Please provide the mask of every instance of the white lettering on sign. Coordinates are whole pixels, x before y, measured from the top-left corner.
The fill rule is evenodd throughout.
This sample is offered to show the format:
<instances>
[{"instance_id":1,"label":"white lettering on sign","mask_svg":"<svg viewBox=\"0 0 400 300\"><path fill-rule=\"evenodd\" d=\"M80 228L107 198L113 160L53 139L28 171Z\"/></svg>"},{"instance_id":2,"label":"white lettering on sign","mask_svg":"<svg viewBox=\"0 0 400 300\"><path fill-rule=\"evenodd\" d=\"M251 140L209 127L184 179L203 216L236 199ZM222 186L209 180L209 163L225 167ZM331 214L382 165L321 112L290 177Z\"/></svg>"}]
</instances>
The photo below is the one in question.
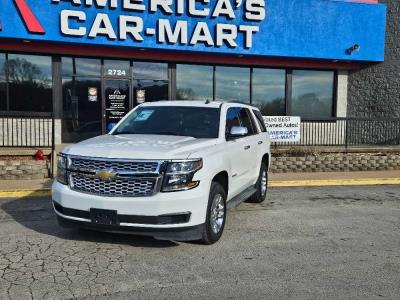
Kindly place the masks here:
<instances>
[{"instance_id":1,"label":"white lettering on sign","mask_svg":"<svg viewBox=\"0 0 400 300\"><path fill-rule=\"evenodd\" d=\"M260 24L266 17L266 0L147 0L48 0L54 5L70 3L70 9L63 9L60 14L60 30L63 35L75 37L88 37L94 39L100 37L105 37L110 40L128 41L139 44L144 42L146 38L155 38L159 44L177 44L190 46L203 45L210 47L222 47L251 49L253 45L254 37L260 30ZM140 16L140 13L158 14L160 16L155 24L150 25L145 22L146 16ZM94 13L86 14L85 9L89 7L94 10ZM178 19L185 14L193 19L187 20ZM112 11L119 8L122 12L115 15ZM239 25L234 23L235 19L242 20ZM214 21L217 17L219 22Z\"/></svg>"},{"instance_id":2,"label":"white lettering on sign","mask_svg":"<svg viewBox=\"0 0 400 300\"><path fill-rule=\"evenodd\" d=\"M283 116L265 116L264 119L271 141L276 142L299 142L301 138L301 117Z\"/></svg>"}]
</instances>

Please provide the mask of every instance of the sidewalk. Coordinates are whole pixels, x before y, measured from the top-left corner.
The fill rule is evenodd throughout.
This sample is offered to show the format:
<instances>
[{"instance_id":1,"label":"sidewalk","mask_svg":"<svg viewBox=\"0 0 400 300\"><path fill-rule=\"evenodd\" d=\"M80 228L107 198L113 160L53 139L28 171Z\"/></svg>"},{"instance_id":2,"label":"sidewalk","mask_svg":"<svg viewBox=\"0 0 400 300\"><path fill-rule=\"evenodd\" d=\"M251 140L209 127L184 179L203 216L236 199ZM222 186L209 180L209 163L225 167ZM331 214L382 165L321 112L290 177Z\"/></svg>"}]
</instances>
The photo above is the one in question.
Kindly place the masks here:
<instances>
[{"instance_id":1,"label":"sidewalk","mask_svg":"<svg viewBox=\"0 0 400 300\"><path fill-rule=\"evenodd\" d=\"M400 170L394 171L379 171L357 172L330 172L308 173L271 173L269 176L269 187L290 187L313 186L339 186L362 185L400 185ZM52 180L49 179L45 180L4 180L0 181L0 198L13 197L36 196L47 196L51 194L51 188Z\"/></svg>"}]
</instances>

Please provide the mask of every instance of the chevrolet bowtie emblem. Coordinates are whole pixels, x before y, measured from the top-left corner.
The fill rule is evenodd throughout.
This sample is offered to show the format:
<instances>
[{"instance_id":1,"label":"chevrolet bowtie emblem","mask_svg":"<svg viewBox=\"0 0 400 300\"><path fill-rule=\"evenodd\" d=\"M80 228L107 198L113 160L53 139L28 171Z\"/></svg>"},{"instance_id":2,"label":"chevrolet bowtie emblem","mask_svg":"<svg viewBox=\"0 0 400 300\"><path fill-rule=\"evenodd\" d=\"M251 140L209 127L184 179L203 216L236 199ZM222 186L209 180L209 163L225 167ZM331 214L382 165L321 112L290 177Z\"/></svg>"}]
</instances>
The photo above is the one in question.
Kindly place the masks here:
<instances>
[{"instance_id":1,"label":"chevrolet bowtie emblem","mask_svg":"<svg viewBox=\"0 0 400 300\"><path fill-rule=\"evenodd\" d=\"M97 171L95 174L96 177L104 181L109 181L116 177L118 175L112 170L99 170L101 171Z\"/></svg>"}]
</instances>

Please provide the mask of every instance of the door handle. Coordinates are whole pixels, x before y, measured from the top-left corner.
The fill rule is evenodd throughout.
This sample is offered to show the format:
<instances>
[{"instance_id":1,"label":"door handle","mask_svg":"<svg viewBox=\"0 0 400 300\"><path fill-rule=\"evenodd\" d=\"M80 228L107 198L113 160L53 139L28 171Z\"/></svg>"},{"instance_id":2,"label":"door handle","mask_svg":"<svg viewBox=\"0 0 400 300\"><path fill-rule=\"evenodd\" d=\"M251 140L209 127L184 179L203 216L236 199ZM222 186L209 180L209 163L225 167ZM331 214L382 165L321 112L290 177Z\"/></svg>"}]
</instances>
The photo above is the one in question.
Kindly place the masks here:
<instances>
[{"instance_id":1,"label":"door handle","mask_svg":"<svg viewBox=\"0 0 400 300\"><path fill-rule=\"evenodd\" d=\"M250 145L248 145L244 147L244 150L246 150L250 149Z\"/></svg>"},{"instance_id":2,"label":"door handle","mask_svg":"<svg viewBox=\"0 0 400 300\"><path fill-rule=\"evenodd\" d=\"M261 144L263 144L263 141L258 141L259 146Z\"/></svg>"}]
</instances>

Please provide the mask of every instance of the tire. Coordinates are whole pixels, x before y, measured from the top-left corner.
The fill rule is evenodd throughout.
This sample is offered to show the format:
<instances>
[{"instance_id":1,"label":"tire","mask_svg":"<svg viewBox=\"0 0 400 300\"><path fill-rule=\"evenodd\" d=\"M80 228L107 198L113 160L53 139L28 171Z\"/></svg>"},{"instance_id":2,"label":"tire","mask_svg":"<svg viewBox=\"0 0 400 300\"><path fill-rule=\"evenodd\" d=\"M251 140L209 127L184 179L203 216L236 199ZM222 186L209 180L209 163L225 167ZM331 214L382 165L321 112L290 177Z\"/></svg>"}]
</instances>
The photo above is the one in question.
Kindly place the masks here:
<instances>
[{"instance_id":1,"label":"tire","mask_svg":"<svg viewBox=\"0 0 400 300\"><path fill-rule=\"evenodd\" d=\"M268 187L268 175L267 168L264 162L261 163L261 164L259 176L255 186L257 190L255 194L252 195L248 200L248 202L255 203L261 203L265 201L267 195Z\"/></svg>"},{"instance_id":2,"label":"tire","mask_svg":"<svg viewBox=\"0 0 400 300\"><path fill-rule=\"evenodd\" d=\"M226 220L226 193L224 189L220 183L216 182L212 182L211 185L208 203L207 210L206 220L202 235L201 243L208 245L214 244L219 240L222 235L224 228Z\"/></svg>"}]
</instances>

